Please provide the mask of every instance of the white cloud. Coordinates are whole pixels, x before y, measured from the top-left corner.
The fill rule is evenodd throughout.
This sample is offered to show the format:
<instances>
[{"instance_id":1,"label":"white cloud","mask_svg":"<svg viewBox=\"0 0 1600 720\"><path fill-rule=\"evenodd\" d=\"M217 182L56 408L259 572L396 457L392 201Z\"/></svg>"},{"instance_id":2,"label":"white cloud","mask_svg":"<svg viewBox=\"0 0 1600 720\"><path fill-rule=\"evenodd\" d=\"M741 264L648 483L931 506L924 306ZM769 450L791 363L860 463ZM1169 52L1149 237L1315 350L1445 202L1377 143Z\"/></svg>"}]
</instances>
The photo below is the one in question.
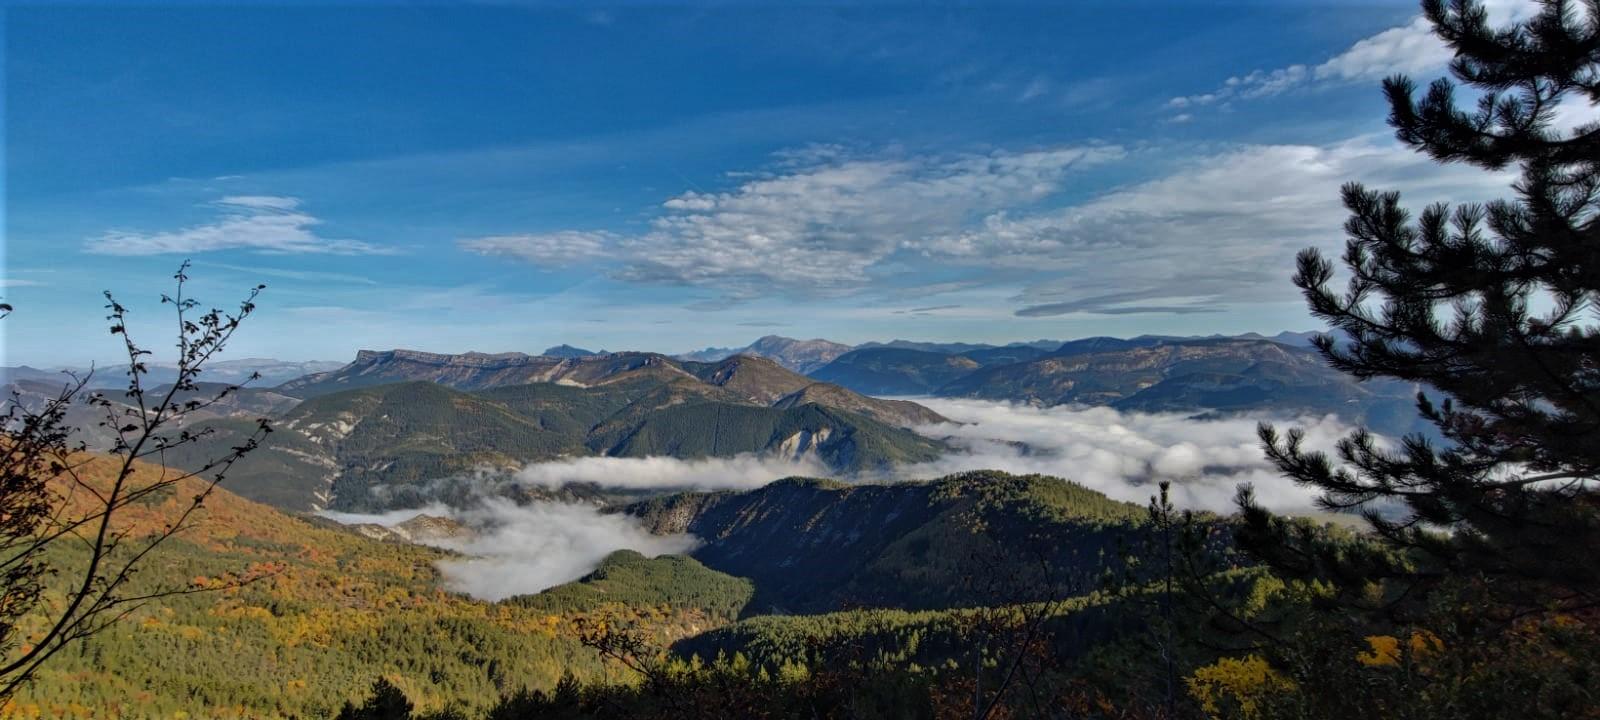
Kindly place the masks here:
<instances>
[{"instance_id":1,"label":"white cloud","mask_svg":"<svg viewBox=\"0 0 1600 720\"><path fill-rule=\"evenodd\" d=\"M1179 109L1274 96L1296 88L1322 82L1354 82L1375 81L1396 73L1418 76L1441 72L1453 57L1453 51L1434 34L1432 24L1419 14L1403 25L1390 28L1356 42L1340 53L1314 66L1295 64L1272 70L1259 69L1244 75L1231 77L1213 92L1172 98L1166 105L1171 109ZM1527 18L1534 14L1539 6L1531 0L1492 0L1487 3L1490 23L1496 25Z\"/></svg>"},{"instance_id":2,"label":"white cloud","mask_svg":"<svg viewBox=\"0 0 1600 720\"><path fill-rule=\"evenodd\" d=\"M966 470L995 469L1021 474L1037 473L1070 479L1119 500L1142 503L1156 492L1156 483L1165 479L1173 483L1172 498L1181 507L1231 513L1233 496L1240 483L1252 483L1262 504L1282 512L1303 512L1313 508L1314 493L1283 477L1265 461L1255 435L1256 418L1197 420L1181 414L1122 413L1110 408L1037 407L979 400L917 398L919 402L962 424L919 427L922 433L949 438L964 450L930 463L900 468L896 475L908 477L933 477ZM1274 418L1280 426L1301 426L1307 430L1306 447L1327 451L1351 429L1331 416L1320 418ZM1021 441L1028 447L1023 451L1012 443Z\"/></svg>"},{"instance_id":3,"label":"white cloud","mask_svg":"<svg viewBox=\"0 0 1600 720\"><path fill-rule=\"evenodd\" d=\"M1069 171L1113 160L1124 153L1118 147L1074 147L951 157L847 157L840 148L817 148L784 156L777 170L744 179L736 188L722 192L688 192L666 200L648 232L623 238L605 233L579 232L470 241L469 249L516 256L536 262L615 258L614 276L636 282L713 288L732 299L774 294L808 296L849 292L870 284L872 268L905 244L935 230L961 225L976 215L1035 201L1055 193Z\"/></svg>"},{"instance_id":4,"label":"white cloud","mask_svg":"<svg viewBox=\"0 0 1600 720\"><path fill-rule=\"evenodd\" d=\"M631 516L600 512L596 506L565 503L537 503L521 506L502 498L485 497L466 510L439 505L376 514L324 513L327 517L346 524L369 523L392 526L421 514L448 516L473 530L468 537L427 540L428 544L458 552L466 557L441 561L438 566L447 588L485 600L496 601L517 595L531 594L578 578L593 570L604 557L617 550L632 549L648 556L683 553L692 549L698 542L690 535L652 535Z\"/></svg>"},{"instance_id":5,"label":"white cloud","mask_svg":"<svg viewBox=\"0 0 1600 720\"><path fill-rule=\"evenodd\" d=\"M301 203L297 198L280 196L226 196L217 202L222 205L254 209L287 211L296 209Z\"/></svg>"},{"instance_id":6,"label":"white cloud","mask_svg":"<svg viewBox=\"0 0 1600 720\"><path fill-rule=\"evenodd\" d=\"M1563 134L1569 134L1600 121L1600 106L1591 103L1579 93L1567 97L1552 110L1550 122L1551 129Z\"/></svg>"},{"instance_id":7,"label":"white cloud","mask_svg":"<svg viewBox=\"0 0 1600 720\"><path fill-rule=\"evenodd\" d=\"M556 231L558 232L493 236L461 240L459 246L470 251L485 255L510 257L540 265L564 267L605 258L620 238L612 233L600 231Z\"/></svg>"},{"instance_id":8,"label":"white cloud","mask_svg":"<svg viewBox=\"0 0 1600 720\"><path fill-rule=\"evenodd\" d=\"M111 255L149 255L205 252L229 249L244 249L273 254L293 254L310 253L352 255L390 253L390 249L355 240L325 238L316 234L315 229L322 221L301 209L301 202L297 198L274 196L227 196L213 203L222 216L214 222L173 231L150 233L113 229L85 242L86 252Z\"/></svg>"},{"instance_id":9,"label":"white cloud","mask_svg":"<svg viewBox=\"0 0 1600 720\"><path fill-rule=\"evenodd\" d=\"M1030 81L1020 94L1018 98L1018 102L1026 102L1046 95L1050 89L1050 84L1049 79L1042 77L1037 77Z\"/></svg>"},{"instance_id":10,"label":"white cloud","mask_svg":"<svg viewBox=\"0 0 1600 720\"><path fill-rule=\"evenodd\" d=\"M1432 24L1425 17L1417 16L1405 25L1389 29L1359 41L1343 52L1316 66L1313 74L1316 80L1337 80L1346 81L1379 79L1395 73L1415 75L1436 71L1445 67L1453 56L1452 51L1433 34Z\"/></svg>"},{"instance_id":11,"label":"white cloud","mask_svg":"<svg viewBox=\"0 0 1600 720\"><path fill-rule=\"evenodd\" d=\"M1189 159L1162 177L1117 189L1075 205L1037 210L1062 192L1067 172L1125 156L1118 147L1083 147L981 156L861 158L835 147L808 148L786 155L779 167L722 192L687 192L668 199L650 231L637 235L572 231L463 240L469 250L555 265L590 263L626 281L716 289L723 297L707 306L762 296L839 296L899 282L892 276L917 266L918 258L983 270L998 283L1050 273L1054 277L1013 292L1022 316L1218 312L1231 303L1266 301L1294 303L1296 292L1288 282L1295 253L1308 245L1335 250L1343 243L1340 185L1351 180L1405 192L1414 206L1436 201L1482 201L1507 195L1511 175L1436 163L1388 139L1365 137L1326 145L1254 145Z\"/></svg>"},{"instance_id":12,"label":"white cloud","mask_svg":"<svg viewBox=\"0 0 1600 720\"><path fill-rule=\"evenodd\" d=\"M991 267L1060 272L1060 279L1031 287L1017 299L1035 305L1020 312L1032 316L1085 312L1128 314L1141 311L1194 312L1215 309L1219 303L1293 298L1295 290L1287 281L1296 251L1304 247L1338 248L1345 214L1339 199L1339 185L1352 179L1404 192L1417 204L1436 201L1482 201L1506 194L1511 176L1460 166L1441 166L1394 143L1363 138L1326 146L1248 146L1192 161L1166 177L1120 189L1083 204L1031 214L994 213L969 230L930 237L916 246L923 253L944 261Z\"/></svg>"},{"instance_id":13,"label":"white cloud","mask_svg":"<svg viewBox=\"0 0 1600 720\"><path fill-rule=\"evenodd\" d=\"M514 481L542 487L557 488L569 483L594 483L604 487L638 489L691 489L710 490L755 488L777 479L793 476L826 477L832 472L817 462L799 462L779 458L745 454L729 458L682 460L666 457L632 458L604 457L583 457L560 461L531 464L515 474Z\"/></svg>"}]
</instances>

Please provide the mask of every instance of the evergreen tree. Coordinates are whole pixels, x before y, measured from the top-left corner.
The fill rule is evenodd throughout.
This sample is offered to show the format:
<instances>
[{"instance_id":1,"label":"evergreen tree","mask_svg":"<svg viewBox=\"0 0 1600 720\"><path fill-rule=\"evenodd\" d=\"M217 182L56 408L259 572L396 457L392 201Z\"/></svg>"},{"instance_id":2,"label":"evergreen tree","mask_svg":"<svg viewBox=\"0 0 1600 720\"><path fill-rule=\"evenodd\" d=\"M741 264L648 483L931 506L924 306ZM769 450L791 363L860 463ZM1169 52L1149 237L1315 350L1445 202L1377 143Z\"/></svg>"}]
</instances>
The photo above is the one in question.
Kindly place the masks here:
<instances>
[{"instance_id":1,"label":"evergreen tree","mask_svg":"<svg viewBox=\"0 0 1600 720\"><path fill-rule=\"evenodd\" d=\"M1429 588L1464 587L1508 618L1538 610L1588 608L1600 597L1600 338L1594 316L1600 281L1600 121L1561 129L1557 117L1591 116L1600 98L1600 1L1543 0L1535 16L1500 28L1490 26L1484 6L1474 0L1425 0L1424 14L1455 54L1449 71L1478 96L1469 110L1458 107L1455 82L1439 79L1420 96L1411 79L1396 75L1383 83L1398 140L1442 163L1467 163L1490 171L1517 168L1514 198L1481 205L1431 205L1413 219L1396 193L1345 185L1348 286L1335 288L1335 263L1313 249L1300 254L1296 279L1314 313L1337 332L1317 338L1317 347L1333 366L1362 378L1389 377L1417 383L1419 412L1437 428L1442 441L1412 435L1390 449L1360 431L1338 445L1339 461L1302 447L1302 433L1260 428L1267 454L1287 476L1320 490L1325 508L1361 510L1387 548L1355 553L1348 545L1318 544L1314 534L1264 512L1245 490L1240 499L1247 525L1240 539L1282 574L1338 581L1349 589L1388 579L1387 608L1396 597L1425 598Z\"/></svg>"},{"instance_id":2,"label":"evergreen tree","mask_svg":"<svg viewBox=\"0 0 1600 720\"><path fill-rule=\"evenodd\" d=\"M373 684L371 693L362 705L358 707L346 702L335 720L411 720L413 705L401 690L385 678L379 677Z\"/></svg>"}]
</instances>

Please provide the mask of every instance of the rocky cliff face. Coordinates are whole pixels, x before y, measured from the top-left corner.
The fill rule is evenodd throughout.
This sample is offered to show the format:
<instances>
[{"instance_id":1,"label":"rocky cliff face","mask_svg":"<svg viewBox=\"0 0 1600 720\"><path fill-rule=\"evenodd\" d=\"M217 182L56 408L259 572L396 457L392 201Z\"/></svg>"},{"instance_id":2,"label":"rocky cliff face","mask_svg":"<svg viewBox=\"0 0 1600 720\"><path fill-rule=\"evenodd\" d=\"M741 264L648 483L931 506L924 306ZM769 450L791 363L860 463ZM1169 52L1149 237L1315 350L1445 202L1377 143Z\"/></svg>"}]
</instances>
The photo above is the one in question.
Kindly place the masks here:
<instances>
[{"instance_id":1,"label":"rocky cliff face","mask_svg":"<svg viewBox=\"0 0 1600 720\"><path fill-rule=\"evenodd\" d=\"M346 526L351 530L371 539L429 545L435 545L453 540L468 538L474 534L471 529L450 518L424 514L419 514L403 522L390 526L386 526L373 523L364 523Z\"/></svg>"}]
</instances>

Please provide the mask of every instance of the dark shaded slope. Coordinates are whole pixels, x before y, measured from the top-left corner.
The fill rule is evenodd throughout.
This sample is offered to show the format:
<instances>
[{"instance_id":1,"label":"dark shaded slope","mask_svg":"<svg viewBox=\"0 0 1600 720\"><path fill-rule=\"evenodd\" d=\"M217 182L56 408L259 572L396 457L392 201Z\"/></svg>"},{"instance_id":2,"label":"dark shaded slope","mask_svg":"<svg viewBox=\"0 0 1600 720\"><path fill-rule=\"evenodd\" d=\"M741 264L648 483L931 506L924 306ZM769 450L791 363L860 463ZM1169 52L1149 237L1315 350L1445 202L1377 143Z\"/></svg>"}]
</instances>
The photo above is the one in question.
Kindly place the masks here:
<instances>
[{"instance_id":1,"label":"dark shaded slope","mask_svg":"<svg viewBox=\"0 0 1600 720\"><path fill-rule=\"evenodd\" d=\"M897 348L870 348L847 353L811 374L816 379L837 384L862 393L893 395L914 395L929 394L938 388L979 368L981 363L968 357L921 350Z\"/></svg>"},{"instance_id":2,"label":"dark shaded slope","mask_svg":"<svg viewBox=\"0 0 1600 720\"><path fill-rule=\"evenodd\" d=\"M851 485L826 480L788 479L745 493L683 493L627 506L655 532L692 532L707 543L691 554L712 569L753 580L757 591L747 613L827 611L844 605L917 609L969 605L985 601L985 592L974 584L1003 571L1029 572L1037 550L1061 573L1097 573L1106 552L1144 516L1141 507L1113 501L1078 485L1054 478L976 471L928 482L885 485Z\"/></svg>"}]
</instances>

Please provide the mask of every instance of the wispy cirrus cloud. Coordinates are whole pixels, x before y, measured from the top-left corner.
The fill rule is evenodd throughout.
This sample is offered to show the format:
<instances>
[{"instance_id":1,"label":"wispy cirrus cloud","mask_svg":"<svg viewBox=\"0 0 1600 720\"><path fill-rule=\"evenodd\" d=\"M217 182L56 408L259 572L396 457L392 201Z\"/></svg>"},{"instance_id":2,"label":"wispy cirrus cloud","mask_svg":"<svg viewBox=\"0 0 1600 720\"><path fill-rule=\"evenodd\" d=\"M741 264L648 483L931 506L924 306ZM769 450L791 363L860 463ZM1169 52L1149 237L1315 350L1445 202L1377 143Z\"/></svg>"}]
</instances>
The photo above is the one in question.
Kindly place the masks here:
<instances>
[{"instance_id":1,"label":"wispy cirrus cloud","mask_svg":"<svg viewBox=\"0 0 1600 720\"><path fill-rule=\"evenodd\" d=\"M1441 166L1388 140L1365 137L1324 145L1248 145L1189 158L1157 177L1071 204L1058 205L1068 172L1125 157L1121 147L1087 147L982 156L862 158L837 147L788 152L774 169L755 175L741 174L735 187L719 192L688 191L668 200L648 231L635 235L583 230L460 240L463 249L554 266L591 264L623 281L715 289L723 298L690 307L720 310L731 298L843 296L882 287L885 276L904 281L885 295L904 299L1000 286L1019 317L1212 314L1243 303L1294 300L1288 278L1296 251L1307 246L1335 249L1343 237L1339 185L1354 179L1414 195L1421 201L1480 201L1505 195L1511 176L1457 166ZM972 272L972 279L915 281L917 267ZM955 308L931 304L907 313L925 315Z\"/></svg>"},{"instance_id":2,"label":"wispy cirrus cloud","mask_svg":"<svg viewBox=\"0 0 1600 720\"><path fill-rule=\"evenodd\" d=\"M1216 295L1191 296L1187 297L1175 296L1171 290L1146 290L1142 291L1101 294L1069 301L1031 305L1017 310L1014 314L1019 317L1047 317L1081 313L1105 315L1159 314L1183 315L1220 312L1221 308L1207 304L1218 299ZM1152 300L1186 300L1191 304L1148 304L1141 301Z\"/></svg>"},{"instance_id":3,"label":"wispy cirrus cloud","mask_svg":"<svg viewBox=\"0 0 1600 720\"><path fill-rule=\"evenodd\" d=\"M1387 29L1353 43L1350 47L1320 63L1310 64L1295 64L1273 69L1260 69L1229 78L1213 91L1171 98L1165 107L1178 111L1274 96L1296 89L1323 83L1375 81L1396 73L1414 76L1440 72L1454 56L1452 50L1434 34L1432 24L1419 14L1405 24ZM1491 23L1498 24L1531 16L1538 8L1532 0L1490 0L1487 4Z\"/></svg>"},{"instance_id":4,"label":"wispy cirrus cloud","mask_svg":"<svg viewBox=\"0 0 1600 720\"><path fill-rule=\"evenodd\" d=\"M838 148L814 148L785 154L774 169L742 176L739 185L722 192L688 191L664 201L647 232L629 236L599 231L571 231L465 239L458 244L471 252L514 257L536 264L564 265L608 259L612 277L637 283L710 288L733 301L766 295L823 296L850 293L872 284L874 266L931 233L962 224L981 214L1038 201L1057 192L1068 173L1122 157L1123 149L1113 146L1073 146L1046 150L954 156L858 157Z\"/></svg>"},{"instance_id":5,"label":"wispy cirrus cloud","mask_svg":"<svg viewBox=\"0 0 1600 720\"><path fill-rule=\"evenodd\" d=\"M1298 145L1243 146L1229 151L1192 159L1167 176L1122 188L1084 203L1033 213L996 212L969 229L928 238L917 247L936 262L1055 273L1052 279L1031 285L1012 300L1026 305L1015 314L1028 318L1071 314L1126 315L1146 313L1185 314L1212 312L1234 303L1292 299L1294 291L1287 281L1296 251L1307 246L1337 248L1345 213L1340 201L1339 187L1350 179L1404 192L1420 201L1480 201L1505 195L1512 175L1456 166L1441 166L1390 141L1362 138L1324 146Z\"/></svg>"},{"instance_id":6,"label":"wispy cirrus cloud","mask_svg":"<svg viewBox=\"0 0 1600 720\"><path fill-rule=\"evenodd\" d=\"M929 306L912 308L893 311L893 314L927 315L947 310L953 310L962 308L964 306L957 304L945 304L943 305Z\"/></svg>"},{"instance_id":7,"label":"wispy cirrus cloud","mask_svg":"<svg viewBox=\"0 0 1600 720\"><path fill-rule=\"evenodd\" d=\"M256 276L262 276L310 283L344 285L374 286L380 284L371 278L359 275L324 271L266 267L258 265L245 266L222 263L206 262L205 267L213 267Z\"/></svg>"},{"instance_id":8,"label":"wispy cirrus cloud","mask_svg":"<svg viewBox=\"0 0 1600 720\"><path fill-rule=\"evenodd\" d=\"M85 242L84 251L95 254L133 256L200 253L223 250L240 249L269 254L327 254L350 255L391 254L394 249L357 240L321 237L315 230L323 221L302 209L302 203L298 198L283 196L241 195L224 197L212 203L220 216L213 222L165 232L145 232L126 230L111 230Z\"/></svg>"},{"instance_id":9,"label":"wispy cirrus cloud","mask_svg":"<svg viewBox=\"0 0 1600 720\"><path fill-rule=\"evenodd\" d=\"M538 265L565 267L608 258L622 238L614 233L602 231L559 231L547 233L533 233L491 236L461 240L458 244L464 249L483 255L510 257Z\"/></svg>"}]
</instances>

